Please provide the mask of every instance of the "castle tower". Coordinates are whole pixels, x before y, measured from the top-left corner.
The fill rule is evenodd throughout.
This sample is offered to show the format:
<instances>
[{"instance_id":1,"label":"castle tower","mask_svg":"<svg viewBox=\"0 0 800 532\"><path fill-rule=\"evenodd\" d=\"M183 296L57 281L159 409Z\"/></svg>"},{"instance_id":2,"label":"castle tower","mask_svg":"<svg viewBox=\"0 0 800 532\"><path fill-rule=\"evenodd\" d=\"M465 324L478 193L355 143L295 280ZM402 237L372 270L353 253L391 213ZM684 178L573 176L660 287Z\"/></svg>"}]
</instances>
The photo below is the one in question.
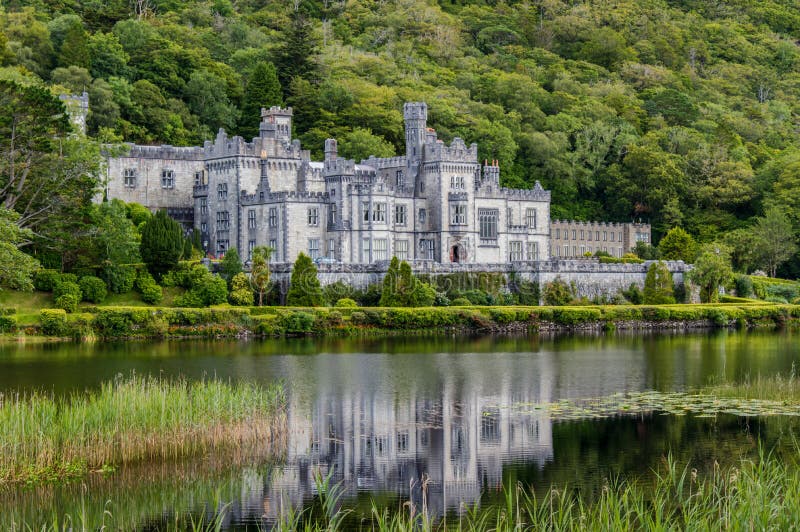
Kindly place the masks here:
<instances>
[{"instance_id":1,"label":"castle tower","mask_svg":"<svg viewBox=\"0 0 800 532\"><path fill-rule=\"evenodd\" d=\"M406 142L406 151L408 174L409 179L415 179L418 174L419 164L423 154L423 148L425 141L427 129L427 105L423 102L409 102L404 104L404 115Z\"/></svg>"},{"instance_id":2,"label":"castle tower","mask_svg":"<svg viewBox=\"0 0 800 532\"><path fill-rule=\"evenodd\" d=\"M292 131L291 133L293 111L291 107L286 108L282 108L278 106L274 106L267 109L262 107L261 114L261 124L260 129L262 137L271 138L291 142L292 138Z\"/></svg>"}]
</instances>

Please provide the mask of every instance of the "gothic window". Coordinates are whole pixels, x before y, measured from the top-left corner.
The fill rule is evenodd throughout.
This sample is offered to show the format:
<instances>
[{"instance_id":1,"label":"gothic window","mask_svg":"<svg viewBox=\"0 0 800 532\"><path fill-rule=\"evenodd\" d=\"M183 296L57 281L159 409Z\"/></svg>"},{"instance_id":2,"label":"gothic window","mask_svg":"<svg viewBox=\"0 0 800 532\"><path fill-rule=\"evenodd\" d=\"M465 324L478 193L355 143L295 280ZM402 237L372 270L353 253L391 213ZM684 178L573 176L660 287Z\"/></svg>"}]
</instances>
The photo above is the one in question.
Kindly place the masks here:
<instances>
[{"instance_id":1,"label":"gothic window","mask_svg":"<svg viewBox=\"0 0 800 532\"><path fill-rule=\"evenodd\" d=\"M375 222L386 223L386 218L387 208L386 203L375 203L374 208L372 220Z\"/></svg>"},{"instance_id":2,"label":"gothic window","mask_svg":"<svg viewBox=\"0 0 800 532\"><path fill-rule=\"evenodd\" d=\"M269 210L268 221L268 225L273 228L278 226L277 225L277 208L272 206Z\"/></svg>"},{"instance_id":3,"label":"gothic window","mask_svg":"<svg viewBox=\"0 0 800 532\"><path fill-rule=\"evenodd\" d=\"M576 230L574 228L572 231L572 239L574 240L578 239L577 238Z\"/></svg>"},{"instance_id":4,"label":"gothic window","mask_svg":"<svg viewBox=\"0 0 800 532\"><path fill-rule=\"evenodd\" d=\"M580 239L583 240L584 240L584 230L581 230L580 233Z\"/></svg>"},{"instance_id":5,"label":"gothic window","mask_svg":"<svg viewBox=\"0 0 800 532\"><path fill-rule=\"evenodd\" d=\"M451 188L454 189L464 189L465 187L465 178L462 176L451 176Z\"/></svg>"},{"instance_id":6,"label":"gothic window","mask_svg":"<svg viewBox=\"0 0 800 532\"><path fill-rule=\"evenodd\" d=\"M277 240L273 239L271 239L270 238L268 247L273 250L270 256L271 262L277 262L278 258L278 249Z\"/></svg>"},{"instance_id":7,"label":"gothic window","mask_svg":"<svg viewBox=\"0 0 800 532\"><path fill-rule=\"evenodd\" d=\"M419 214L418 219L419 217L419 222L422 224L426 223L426 210L424 209L419 209Z\"/></svg>"},{"instance_id":8,"label":"gothic window","mask_svg":"<svg viewBox=\"0 0 800 532\"><path fill-rule=\"evenodd\" d=\"M123 170L124 186L130 188L135 188L137 184L137 170L134 168L127 168Z\"/></svg>"},{"instance_id":9,"label":"gothic window","mask_svg":"<svg viewBox=\"0 0 800 532\"><path fill-rule=\"evenodd\" d=\"M396 187L399 188L403 188L405 185L405 181L404 172L401 170L397 170L396 173Z\"/></svg>"},{"instance_id":10,"label":"gothic window","mask_svg":"<svg viewBox=\"0 0 800 532\"><path fill-rule=\"evenodd\" d=\"M647 233L636 233L636 241L639 242L645 242L645 243L649 242L649 234Z\"/></svg>"},{"instance_id":11,"label":"gothic window","mask_svg":"<svg viewBox=\"0 0 800 532\"><path fill-rule=\"evenodd\" d=\"M221 211L216 213L216 227L218 231L228 230L230 226L229 211Z\"/></svg>"},{"instance_id":12,"label":"gothic window","mask_svg":"<svg viewBox=\"0 0 800 532\"><path fill-rule=\"evenodd\" d=\"M249 240L248 243L248 260L252 260L252 256L254 248L255 248L256 242L255 240Z\"/></svg>"},{"instance_id":13,"label":"gothic window","mask_svg":"<svg viewBox=\"0 0 800 532\"><path fill-rule=\"evenodd\" d=\"M336 246L335 239L329 239L328 246L328 255L326 255L330 258L334 258L335 256Z\"/></svg>"},{"instance_id":14,"label":"gothic window","mask_svg":"<svg viewBox=\"0 0 800 532\"><path fill-rule=\"evenodd\" d=\"M607 241L607 233L605 230L603 233L603 241Z\"/></svg>"},{"instance_id":15,"label":"gothic window","mask_svg":"<svg viewBox=\"0 0 800 532\"><path fill-rule=\"evenodd\" d=\"M201 215L207 215L208 213L208 209L207 198L201 198L200 201L200 211Z\"/></svg>"},{"instance_id":16,"label":"gothic window","mask_svg":"<svg viewBox=\"0 0 800 532\"><path fill-rule=\"evenodd\" d=\"M519 261L523 261L522 245L522 241L511 241L509 247L509 258L511 262Z\"/></svg>"},{"instance_id":17,"label":"gothic window","mask_svg":"<svg viewBox=\"0 0 800 532\"><path fill-rule=\"evenodd\" d=\"M451 205L451 225L465 225L467 220L466 209L466 205L460 204Z\"/></svg>"},{"instance_id":18,"label":"gothic window","mask_svg":"<svg viewBox=\"0 0 800 532\"><path fill-rule=\"evenodd\" d=\"M257 227L256 220L256 214L255 210L251 209L249 210L248 211L248 228L250 229L254 229Z\"/></svg>"},{"instance_id":19,"label":"gothic window","mask_svg":"<svg viewBox=\"0 0 800 532\"><path fill-rule=\"evenodd\" d=\"M369 202L362 202L363 221L368 222L370 221L370 206Z\"/></svg>"},{"instance_id":20,"label":"gothic window","mask_svg":"<svg viewBox=\"0 0 800 532\"><path fill-rule=\"evenodd\" d=\"M320 243L319 239L316 238L308 240L308 245L309 257L313 260L319 258L320 254Z\"/></svg>"},{"instance_id":21,"label":"gothic window","mask_svg":"<svg viewBox=\"0 0 800 532\"><path fill-rule=\"evenodd\" d=\"M588 235L588 241L592 241L592 236L593 234L591 230L587 231Z\"/></svg>"},{"instance_id":22,"label":"gothic window","mask_svg":"<svg viewBox=\"0 0 800 532\"><path fill-rule=\"evenodd\" d=\"M201 232L203 233L207 233L208 229L207 223L206 222L202 222L201 225Z\"/></svg>"},{"instance_id":23,"label":"gothic window","mask_svg":"<svg viewBox=\"0 0 800 532\"><path fill-rule=\"evenodd\" d=\"M373 259L376 261L383 260L387 260L388 246L387 247L388 240L380 238L374 240L373 251Z\"/></svg>"},{"instance_id":24,"label":"gothic window","mask_svg":"<svg viewBox=\"0 0 800 532\"><path fill-rule=\"evenodd\" d=\"M560 229L559 231L558 229L554 231L554 235L555 239L560 239Z\"/></svg>"},{"instance_id":25,"label":"gothic window","mask_svg":"<svg viewBox=\"0 0 800 532\"><path fill-rule=\"evenodd\" d=\"M409 245L408 247L409 241L407 240L395 240L395 251L394 255L400 260L406 260L410 257L408 255L409 249Z\"/></svg>"},{"instance_id":26,"label":"gothic window","mask_svg":"<svg viewBox=\"0 0 800 532\"><path fill-rule=\"evenodd\" d=\"M537 225L537 216L535 208L526 208L526 224L529 229L535 229Z\"/></svg>"},{"instance_id":27,"label":"gothic window","mask_svg":"<svg viewBox=\"0 0 800 532\"><path fill-rule=\"evenodd\" d=\"M615 232L612 231L610 234L610 241L613 242L615 241L615 236L616 236Z\"/></svg>"},{"instance_id":28,"label":"gothic window","mask_svg":"<svg viewBox=\"0 0 800 532\"><path fill-rule=\"evenodd\" d=\"M538 246L536 242L526 242L526 250L527 260L534 261L539 260L538 253Z\"/></svg>"},{"instance_id":29,"label":"gothic window","mask_svg":"<svg viewBox=\"0 0 800 532\"><path fill-rule=\"evenodd\" d=\"M313 208L308 208L307 213L307 222L309 226L318 226L318 208L312 207Z\"/></svg>"},{"instance_id":30,"label":"gothic window","mask_svg":"<svg viewBox=\"0 0 800 532\"><path fill-rule=\"evenodd\" d=\"M479 229L479 235L481 239L492 240L497 239L498 232L497 227L499 213L498 209L478 209Z\"/></svg>"},{"instance_id":31,"label":"gothic window","mask_svg":"<svg viewBox=\"0 0 800 532\"><path fill-rule=\"evenodd\" d=\"M395 225L406 225L406 206L399 204L395 206L395 212L394 221Z\"/></svg>"},{"instance_id":32,"label":"gothic window","mask_svg":"<svg viewBox=\"0 0 800 532\"><path fill-rule=\"evenodd\" d=\"M430 239L423 239L419 241L423 259L432 260L434 259L435 251L435 244L434 240Z\"/></svg>"},{"instance_id":33,"label":"gothic window","mask_svg":"<svg viewBox=\"0 0 800 532\"><path fill-rule=\"evenodd\" d=\"M329 222L332 226L336 224L337 216L337 206L335 203L331 203L329 209Z\"/></svg>"},{"instance_id":34,"label":"gothic window","mask_svg":"<svg viewBox=\"0 0 800 532\"><path fill-rule=\"evenodd\" d=\"M227 183L222 183L217 185L218 200L226 200L228 196L228 188Z\"/></svg>"},{"instance_id":35,"label":"gothic window","mask_svg":"<svg viewBox=\"0 0 800 532\"><path fill-rule=\"evenodd\" d=\"M370 239L368 238L362 238L361 253L361 263L370 263L370 250L371 252Z\"/></svg>"},{"instance_id":36,"label":"gothic window","mask_svg":"<svg viewBox=\"0 0 800 532\"><path fill-rule=\"evenodd\" d=\"M174 189L175 181L175 174L174 170L168 169L163 169L161 175L161 184L162 188L167 189Z\"/></svg>"},{"instance_id":37,"label":"gothic window","mask_svg":"<svg viewBox=\"0 0 800 532\"><path fill-rule=\"evenodd\" d=\"M621 230L618 234L618 241L621 242L623 241L622 234Z\"/></svg>"}]
</instances>

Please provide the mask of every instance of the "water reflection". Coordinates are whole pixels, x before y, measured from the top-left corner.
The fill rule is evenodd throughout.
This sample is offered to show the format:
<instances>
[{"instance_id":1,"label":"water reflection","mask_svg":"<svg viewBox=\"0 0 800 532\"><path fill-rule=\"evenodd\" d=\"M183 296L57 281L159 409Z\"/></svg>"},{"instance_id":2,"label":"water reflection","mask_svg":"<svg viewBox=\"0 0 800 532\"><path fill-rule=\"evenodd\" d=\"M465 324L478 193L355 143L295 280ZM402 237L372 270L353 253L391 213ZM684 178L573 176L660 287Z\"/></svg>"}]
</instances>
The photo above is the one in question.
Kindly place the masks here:
<instances>
[{"instance_id":1,"label":"water reflection","mask_svg":"<svg viewBox=\"0 0 800 532\"><path fill-rule=\"evenodd\" d=\"M800 342L790 333L690 335L625 335L555 338L526 337L473 339L452 337L280 342L183 342L0 347L0 390L42 388L61 393L92 387L121 373L272 381L283 380L289 388L289 446L283 463L265 468L255 464L238 464L219 481L193 473L165 475L162 481L137 483L136 467L109 479L92 479L83 486L50 487L51 496L33 499L22 492L0 497L0 515L12 515L11 508L26 508L26 515L47 516L84 505L102 511L107 500L140 504L131 515L146 516L154 523L189 504L223 497L232 502L228 526L274 520L290 508L304 509L316 495L314 473L331 474L333 482L342 482L347 505L362 506L374 497L398 507L407 499L422 507L421 479L427 475L426 506L438 516L493 499L504 481L517 480L543 487L568 483L589 491L597 490L604 477L645 473L670 452L683 462L710 463L752 452L760 441L778 441L786 426L723 417L715 420L650 416L555 424L544 414L529 414L503 407L521 403L548 403L567 398L598 397L620 392L650 390L677 391L715 381L742 380L749 375L787 373L800 359ZM32 501L53 500L53 505L37 505Z\"/></svg>"}]
</instances>

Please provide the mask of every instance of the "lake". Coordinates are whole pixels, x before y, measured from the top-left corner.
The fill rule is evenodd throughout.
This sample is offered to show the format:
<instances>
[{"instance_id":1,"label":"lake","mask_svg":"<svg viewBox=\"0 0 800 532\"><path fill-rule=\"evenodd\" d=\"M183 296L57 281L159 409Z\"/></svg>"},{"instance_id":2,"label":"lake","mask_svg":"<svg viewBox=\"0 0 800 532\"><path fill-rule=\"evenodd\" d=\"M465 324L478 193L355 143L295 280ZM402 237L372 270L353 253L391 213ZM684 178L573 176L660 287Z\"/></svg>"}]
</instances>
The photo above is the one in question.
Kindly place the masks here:
<instances>
[{"instance_id":1,"label":"lake","mask_svg":"<svg viewBox=\"0 0 800 532\"><path fill-rule=\"evenodd\" d=\"M794 332L720 332L704 334L640 334L492 337L435 336L370 339L308 339L253 341L192 341L20 345L0 344L0 393L44 390L59 395L97 388L102 382L130 374L285 383L288 393L289 444L284 456L277 461L256 456L204 457L179 463L137 465L68 485L0 489L0 528L21 522L36 523L66 514L102 515L104 509L125 518L132 528L149 529L169 521L177 512L228 509L225 527L233 530L257 523L268 528L280 514L314 505L318 487L314 479L319 473L341 483L344 505L353 508L351 520L368 511L372 500L396 510L408 499L440 516L501 500L502 486L517 481L537 489L568 485L590 497L613 479L646 477L661 467L667 455L701 469L757 455L759 445L777 452L790 445L798 425L793 419L677 416L654 413L575 421L554 421L549 414L514 407L574 399L602 397L625 392L690 390L710 383L739 382L755 376L790 375L800 360L800 337Z\"/></svg>"}]
</instances>

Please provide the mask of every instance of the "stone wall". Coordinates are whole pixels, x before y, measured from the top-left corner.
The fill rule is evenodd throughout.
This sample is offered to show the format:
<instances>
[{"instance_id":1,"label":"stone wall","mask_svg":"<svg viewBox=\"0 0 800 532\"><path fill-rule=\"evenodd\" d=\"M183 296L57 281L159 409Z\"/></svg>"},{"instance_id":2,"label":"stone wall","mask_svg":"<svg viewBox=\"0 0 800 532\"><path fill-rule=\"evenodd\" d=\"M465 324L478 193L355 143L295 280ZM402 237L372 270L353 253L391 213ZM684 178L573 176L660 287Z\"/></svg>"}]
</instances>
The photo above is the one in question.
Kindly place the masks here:
<instances>
[{"instance_id":1,"label":"stone wall","mask_svg":"<svg viewBox=\"0 0 800 532\"><path fill-rule=\"evenodd\" d=\"M500 264L465 264L437 263L433 261L409 261L415 274L442 275L457 273L504 273L507 280L513 275L522 280L536 282L542 285L558 278L568 283L574 283L579 297L594 298L604 296L610 297L634 284L643 289L647 271L652 261L636 264L602 264L595 259L581 259L577 260L557 260ZM319 264L318 269L318 278L323 286L341 281L361 290L372 284L381 283L388 269L389 261L370 264ZM272 275L274 280L288 287L292 267L292 263L279 263L272 266ZM675 285L683 283L685 275L691 267L681 261L666 261L667 266L672 274Z\"/></svg>"}]
</instances>

